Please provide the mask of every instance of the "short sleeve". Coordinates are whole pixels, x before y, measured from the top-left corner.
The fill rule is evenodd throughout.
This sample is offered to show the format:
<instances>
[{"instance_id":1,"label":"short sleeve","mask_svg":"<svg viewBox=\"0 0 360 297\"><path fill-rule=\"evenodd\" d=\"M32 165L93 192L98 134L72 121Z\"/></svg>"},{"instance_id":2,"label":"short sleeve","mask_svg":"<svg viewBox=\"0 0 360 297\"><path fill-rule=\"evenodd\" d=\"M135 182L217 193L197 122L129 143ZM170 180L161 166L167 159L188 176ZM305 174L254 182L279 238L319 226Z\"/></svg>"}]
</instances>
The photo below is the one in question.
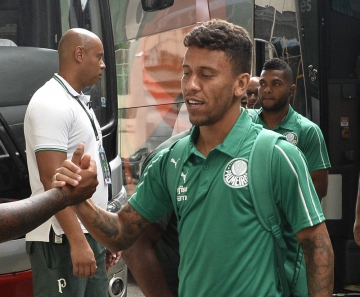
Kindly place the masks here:
<instances>
[{"instance_id":1,"label":"short sleeve","mask_svg":"<svg viewBox=\"0 0 360 297\"><path fill-rule=\"evenodd\" d=\"M316 193L307 165L304 155L297 147L283 140L279 140L275 147L272 162L272 174L275 198L287 220L291 226L293 231L296 233L305 228L319 224L325 220L319 199Z\"/></svg>"},{"instance_id":2,"label":"short sleeve","mask_svg":"<svg viewBox=\"0 0 360 297\"><path fill-rule=\"evenodd\" d=\"M67 106L61 105L61 103L58 107L50 97L49 100L40 100L36 99L32 100L28 108L26 116L27 117L26 121L30 129L26 130L26 136L32 139L34 150L36 152L43 150L57 150L67 152L68 142L69 137L72 126L73 117L71 109Z\"/></svg>"},{"instance_id":3,"label":"short sleeve","mask_svg":"<svg viewBox=\"0 0 360 297\"><path fill-rule=\"evenodd\" d=\"M323 135L320 129L317 125L313 123L309 124L308 128L304 131L302 136L304 139L304 148L301 148L308 162L308 167L310 172L323 169L329 168L331 167L329 158L326 146Z\"/></svg>"},{"instance_id":4,"label":"short sleeve","mask_svg":"<svg viewBox=\"0 0 360 297\"><path fill-rule=\"evenodd\" d=\"M147 220L151 222L156 222L159 218L173 209L171 198L166 183L166 162L169 151L166 149L156 154L146 168L138 184L134 193L130 199L129 204L142 216Z\"/></svg>"}]
</instances>

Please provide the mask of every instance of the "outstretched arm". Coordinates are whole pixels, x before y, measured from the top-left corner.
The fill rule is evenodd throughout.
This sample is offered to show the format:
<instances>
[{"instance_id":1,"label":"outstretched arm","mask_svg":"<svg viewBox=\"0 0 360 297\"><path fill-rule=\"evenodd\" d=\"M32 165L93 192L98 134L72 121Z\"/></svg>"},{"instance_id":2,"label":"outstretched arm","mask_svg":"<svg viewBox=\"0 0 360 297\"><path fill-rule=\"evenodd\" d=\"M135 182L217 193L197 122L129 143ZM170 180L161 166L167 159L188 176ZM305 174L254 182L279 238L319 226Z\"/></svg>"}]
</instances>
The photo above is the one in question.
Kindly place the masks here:
<instances>
[{"instance_id":1,"label":"outstretched arm","mask_svg":"<svg viewBox=\"0 0 360 297\"><path fill-rule=\"evenodd\" d=\"M142 233L149 226L150 222L145 219L128 203L116 214L109 212L98 207L90 199L72 207L75 212L86 228L94 238L106 247L112 252L122 251L130 247Z\"/></svg>"},{"instance_id":2,"label":"outstretched arm","mask_svg":"<svg viewBox=\"0 0 360 297\"><path fill-rule=\"evenodd\" d=\"M23 235L32 230L50 218L55 213L63 209L67 206L67 196L66 192L59 189L53 189L24 200L4 204L0 204L0 242L8 241Z\"/></svg>"},{"instance_id":3,"label":"outstretched arm","mask_svg":"<svg viewBox=\"0 0 360 297\"><path fill-rule=\"evenodd\" d=\"M35 228L44 222L57 212L73 204L78 203L92 196L98 183L97 181L96 166L94 162L90 162L90 156L86 156L83 164L87 164L82 170L74 164L72 167L74 180L70 181L70 185L63 186L61 189L53 189L27 199L19 201L4 204L0 204L0 243L21 236ZM73 156L77 160L81 160L83 152L83 145L79 145ZM60 186L63 184L60 182L56 182ZM73 188L72 184L77 186Z\"/></svg>"},{"instance_id":4,"label":"outstretched arm","mask_svg":"<svg viewBox=\"0 0 360 297\"><path fill-rule=\"evenodd\" d=\"M328 297L332 296L333 291L334 273L334 257L331 242L324 222L317 225L299 231L296 235L304 253L306 263L307 279L309 294L309 296L328 296Z\"/></svg>"}]
</instances>

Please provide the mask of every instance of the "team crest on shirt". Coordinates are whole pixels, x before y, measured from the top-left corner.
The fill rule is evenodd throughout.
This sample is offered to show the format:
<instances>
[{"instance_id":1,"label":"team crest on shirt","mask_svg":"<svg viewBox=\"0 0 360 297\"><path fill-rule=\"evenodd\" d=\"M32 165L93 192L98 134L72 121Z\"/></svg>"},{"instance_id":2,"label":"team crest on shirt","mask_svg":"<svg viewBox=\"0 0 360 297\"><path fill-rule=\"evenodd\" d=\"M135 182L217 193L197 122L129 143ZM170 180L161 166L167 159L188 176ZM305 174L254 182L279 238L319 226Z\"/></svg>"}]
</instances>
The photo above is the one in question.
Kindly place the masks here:
<instances>
[{"instance_id":1,"label":"team crest on shirt","mask_svg":"<svg viewBox=\"0 0 360 297\"><path fill-rule=\"evenodd\" d=\"M244 187L248 185L248 161L245 159L241 158L237 158L232 160L226 165L223 175L223 179L225 183L226 184L230 187L235 188L240 188Z\"/></svg>"},{"instance_id":2,"label":"team crest on shirt","mask_svg":"<svg viewBox=\"0 0 360 297\"><path fill-rule=\"evenodd\" d=\"M288 132L283 135L286 137L286 140L294 145L297 145L298 141L298 137L296 133L292 132Z\"/></svg>"}]
</instances>

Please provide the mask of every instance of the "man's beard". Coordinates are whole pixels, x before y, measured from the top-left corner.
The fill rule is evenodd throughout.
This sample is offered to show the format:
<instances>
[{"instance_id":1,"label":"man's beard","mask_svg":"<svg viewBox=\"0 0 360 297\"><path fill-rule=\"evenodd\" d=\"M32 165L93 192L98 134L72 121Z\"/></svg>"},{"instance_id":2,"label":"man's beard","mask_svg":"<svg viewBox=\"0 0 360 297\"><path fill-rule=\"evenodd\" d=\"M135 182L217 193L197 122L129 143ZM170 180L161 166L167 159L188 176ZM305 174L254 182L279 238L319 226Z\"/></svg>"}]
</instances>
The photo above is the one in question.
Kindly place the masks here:
<instances>
[{"instance_id":1,"label":"man's beard","mask_svg":"<svg viewBox=\"0 0 360 297\"><path fill-rule=\"evenodd\" d=\"M280 111L285 108L288 104L289 100L289 98L286 98L286 100L284 100L285 96L282 97L282 98L273 105L269 107L263 105L263 101L261 99L260 102L261 106L264 111L272 111L272 112L276 111Z\"/></svg>"}]
</instances>

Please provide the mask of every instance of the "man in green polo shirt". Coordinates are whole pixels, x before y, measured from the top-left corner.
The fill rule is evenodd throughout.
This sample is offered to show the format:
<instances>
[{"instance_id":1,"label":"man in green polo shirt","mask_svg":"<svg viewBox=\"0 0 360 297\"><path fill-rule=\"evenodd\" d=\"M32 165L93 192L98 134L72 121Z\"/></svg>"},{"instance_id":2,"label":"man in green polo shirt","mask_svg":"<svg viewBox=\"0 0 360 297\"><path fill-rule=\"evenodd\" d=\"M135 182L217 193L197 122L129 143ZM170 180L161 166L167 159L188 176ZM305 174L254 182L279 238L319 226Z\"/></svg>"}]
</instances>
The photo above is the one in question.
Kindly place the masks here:
<instances>
[{"instance_id":1,"label":"man in green polo shirt","mask_svg":"<svg viewBox=\"0 0 360 297\"><path fill-rule=\"evenodd\" d=\"M297 146L304 154L308 164L308 168L318 195L320 199L326 196L328 184L328 168L331 167L327 150L323 135L319 127L313 122L296 112L290 105L290 99L296 91L296 85L292 83L293 78L293 74L291 69L287 63L280 59L275 58L265 63L260 77L259 94L260 101L262 108L256 112L249 111L254 115L254 122L263 125L264 128L269 129L284 135L289 142Z\"/></svg>"},{"instance_id":2,"label":"man in green polo shirt","mask_svg":"<svg viewBox=\"0 0 360 297\"><path fill-rule=\"evenodd\" d=\"M211 20L192 30L184 39L186 50L183 63L182 91L189 114L190 121L194 126L190 134L156 155L145 170L133 196L119 213L113 214L99 208L90 200L72 207L88 230L96 239L112 251L123 250L131 246L147 227L169 211L174 210L177 215L180 247L179 286L179 297L195 296L200 297L215 296L284 296L276 263L275 242L272 234L263 228L257 216L249 190L248 161L255 140L262 127L254 123L247 113L238 108L250 78L251 62L253 46L249 35L243 28L221 20ZM310 296L332 296L333 284L333 253L320 204L302 153L298 148L283 140L279 140L274 147L271 159L271 171L266 177L260 167L258 177L250 182L255 183L271 177L276 204L283 217L283 222L291 227L304 252L307 265L308 290ZM180 147L181 155L174 156Z\"/></svg>"}]
</instances>

